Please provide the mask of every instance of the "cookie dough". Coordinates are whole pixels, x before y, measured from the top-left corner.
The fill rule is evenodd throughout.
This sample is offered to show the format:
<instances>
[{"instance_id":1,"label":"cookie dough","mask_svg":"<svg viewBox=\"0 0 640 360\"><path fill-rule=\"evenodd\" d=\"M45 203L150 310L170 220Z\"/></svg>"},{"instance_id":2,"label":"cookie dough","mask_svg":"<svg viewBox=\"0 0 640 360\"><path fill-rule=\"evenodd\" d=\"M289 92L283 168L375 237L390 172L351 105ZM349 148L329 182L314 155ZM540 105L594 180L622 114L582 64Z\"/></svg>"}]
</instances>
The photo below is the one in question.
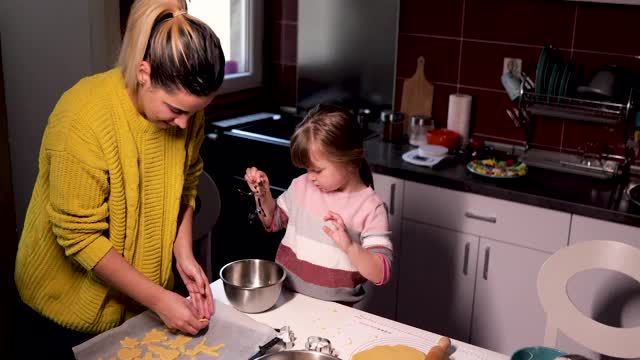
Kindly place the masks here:
<instances>
[{"instance_id":1,"label":"cookie dough","mask_svg":"<svg viewBox=\"0 0 640 360\"><path fill-rule=\"evenodd\" d=\"M400 360L424 360L426 354L412 347L404 345L385 345L383 346L376 346L372 348L355 354L352 358L352 360L385 360L389 359Z\"/></svg>"}]
</instances>

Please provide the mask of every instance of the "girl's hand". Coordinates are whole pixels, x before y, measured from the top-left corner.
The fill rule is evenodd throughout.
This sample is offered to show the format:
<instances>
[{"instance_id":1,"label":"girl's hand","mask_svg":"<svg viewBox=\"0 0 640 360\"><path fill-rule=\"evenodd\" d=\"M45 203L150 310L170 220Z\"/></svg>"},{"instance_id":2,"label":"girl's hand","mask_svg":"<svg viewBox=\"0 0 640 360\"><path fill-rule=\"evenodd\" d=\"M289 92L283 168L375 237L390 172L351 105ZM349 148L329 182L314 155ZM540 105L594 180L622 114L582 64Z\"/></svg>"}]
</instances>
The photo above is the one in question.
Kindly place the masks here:
<instances>
[{"instance_id":1,"label":"girl's hand","mask_svg":"<svg viewBox=\"0 0 640 360\"><path fill-rule=\"evenodd\" d=\"M246 168L245 180L256 197L264 197L269 190L269 181L267 175L263 172L254 167Z\"/></svg>"},{"instance_id":2,"label":"girl's hand","mask_svg":"<svg viewBox=\"0 0 640 360\"><path fill-rule=\"evenodd\" d=\"M176 330L193 335L196 335L199 331L208 326L208 321L204 321L199 318L195 307L192 302L176 293L166 290L161 299L152 309L161 319L167 328L172 331Z\"/></svg>"},{"instance_id":3,"label":"girl's hand","mask_svg":"<svg viewBox=\"0 0 640 360\"><path fill-rule=\"evenodd\" d=\"M207 277L202 269L193 256L193 255L182 258L176 258L176 267L188 291L191 298L191 301L196 311L195 315L200 319L204 319L209 320L215 311L212 293Z\"/></svg>"},{"instance_id":4,"label":"girl's hand","mask_svg":"<svg viewBox=\"0 0 640 360\"><path fill-rule=\"evenodd\" d=\"M348 234L343 220L339 214L332 211L329 211L327 215L324 216L323 220L331 223L335 228L335 230L327 226L323 226L323 229L326 234L335 241L339 248L346 253L353 243Z\"/></svg>"}]
</instances>

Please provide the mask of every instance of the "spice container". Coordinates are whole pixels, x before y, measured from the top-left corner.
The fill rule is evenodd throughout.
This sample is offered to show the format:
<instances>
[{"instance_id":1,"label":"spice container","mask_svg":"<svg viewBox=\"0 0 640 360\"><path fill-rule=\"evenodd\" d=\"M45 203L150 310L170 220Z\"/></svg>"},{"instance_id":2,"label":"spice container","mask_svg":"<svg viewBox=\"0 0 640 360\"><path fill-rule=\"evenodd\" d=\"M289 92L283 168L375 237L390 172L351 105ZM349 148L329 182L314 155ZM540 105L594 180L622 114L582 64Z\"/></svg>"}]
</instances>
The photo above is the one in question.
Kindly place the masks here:
<instances>
[{"instance_id":1,"label":"spice container","mask_svg":"<svg viewBox=\"0 0 640 360\"><path fill-rule=\"evenodd\" d=\"M430 116L424 115L413 115L411 119L409 130L409 142L411 145L418 146L426 144L426 135L428 131L434 129L433 122Z\"/></svg>"},{"instance_id":2,"label":"spice container","mask_svg":"<svg viewBox=\"0 0 640 360\"><path fill-rule=\"evenodd\" d=\"M381 114L381 120L383 123L383 140L388 142L399 143L403 141L404 135L404 114L400 112L383 111Z\"/></svg>"}]
</instances>

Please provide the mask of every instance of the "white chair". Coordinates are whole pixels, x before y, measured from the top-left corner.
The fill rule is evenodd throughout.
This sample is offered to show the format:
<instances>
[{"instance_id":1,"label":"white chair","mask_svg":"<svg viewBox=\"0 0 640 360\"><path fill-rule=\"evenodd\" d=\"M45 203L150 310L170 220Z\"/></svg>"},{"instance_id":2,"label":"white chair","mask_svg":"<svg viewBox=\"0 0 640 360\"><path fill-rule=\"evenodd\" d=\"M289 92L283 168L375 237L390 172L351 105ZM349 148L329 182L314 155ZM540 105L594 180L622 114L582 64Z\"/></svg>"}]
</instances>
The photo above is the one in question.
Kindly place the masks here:
<instances>
[{"instance_id":1,"label":"white chair","mask_svg":"<svg viewBox=\"0 0 640 360\"><path fill-rule=\"evenodd\" d=\"M194 211L192 239L193 239L193 249L196 259L205 272L209 280L213 279L212 264L212 239L211 232L217 221L220 213L221 204L219 191L213 180L204 170L199 178L196 208Z\"/></svg>"},{"instance_id":2,"label":"white chair","mask_svg":"<svg viewBox=\"0 0 640 360\"><path fill-rule=\"evenodd\" d=\"M594 269L600 269L616 271L626 275L640 282L640 249L621 242L599 240L579 243L562 249L553 254L543 265L538 275L537 284L539 297L547 317L544 345L550 347L556 347L558 331L571 338L585 347L600 354L622 358L640 358L640 327L626 328L621 328L605 325L590 318L577 309L571 301L567 293L567 282L576 274L583 271Z\"/></svg>"}]
</instances>

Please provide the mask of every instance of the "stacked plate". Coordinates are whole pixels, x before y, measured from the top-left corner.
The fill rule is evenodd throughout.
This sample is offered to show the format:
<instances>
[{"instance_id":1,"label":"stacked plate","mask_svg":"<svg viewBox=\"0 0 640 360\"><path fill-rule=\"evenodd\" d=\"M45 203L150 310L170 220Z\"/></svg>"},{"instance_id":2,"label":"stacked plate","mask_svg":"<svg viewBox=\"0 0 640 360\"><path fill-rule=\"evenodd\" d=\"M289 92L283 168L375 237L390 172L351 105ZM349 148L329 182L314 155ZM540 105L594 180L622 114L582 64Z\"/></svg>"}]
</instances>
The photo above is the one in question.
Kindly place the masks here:
<instances>
[{"instance_id":1,"label":"stacked plate","mask_svg":"<svg viewBox=\"0 0 640 360\"><path fill-rule=\"evenodd\" d=\"M573 64L570 60L565 64L558 49L547 46L542 49L540 56L536 72L536 81L535 92L540 95L545 95L559 97L572 97L576 88L576 72Z\"/></svg>"}]
</instances>

